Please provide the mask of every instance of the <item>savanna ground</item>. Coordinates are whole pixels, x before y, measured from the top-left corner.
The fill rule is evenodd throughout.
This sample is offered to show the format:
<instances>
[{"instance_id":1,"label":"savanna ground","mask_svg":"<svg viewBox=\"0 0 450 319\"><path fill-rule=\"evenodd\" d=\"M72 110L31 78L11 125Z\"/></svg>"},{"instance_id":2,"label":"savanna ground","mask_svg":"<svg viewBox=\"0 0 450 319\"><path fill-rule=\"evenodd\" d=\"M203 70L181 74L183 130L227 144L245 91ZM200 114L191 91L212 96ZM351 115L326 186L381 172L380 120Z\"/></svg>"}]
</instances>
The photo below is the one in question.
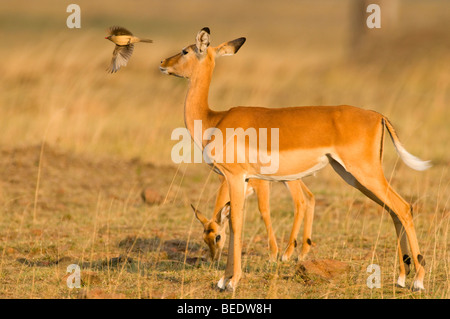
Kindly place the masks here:
<instances>
[{"instance_id":1,"label":"savanna ground","mask_svg":"<svg viewBox=\"0 0 450 319\"><path fill-rule=\"evenodd\" d=\"M109 1L79 1L82 12L81 29L67 29L66 24L68 2L54 1L0 3L1 51L0 142L0 297L5 298L317 298L450 298L449 205L450 76L449 5L444 1L402 1L396 26L373 37L369 35L358 48L351 47L353 12L348 1L259 1L222 3L207 1L136 1L114 5ZM210 105L217 110L235 105L288 106L292 105L349 104L379 111L392 121L407 149L419 157L432 160L434 167L424 172L413 171L400 162L388 138L385 143L384 172L395 189L414 205L414 221L420 246L427 263L424 293L395 287L398 266L395 231L390 217L382 209L346 184L329 168L303 180L317 197L312 239L315 243L308 260L333 259L344 263L348 270L330 279L314 277L307 281L296 272L295 258L285 263L269 263L265 228L258 212L255 196L247 200L244 226L243 277L235 293L217 291L214 287L224 269L226 253L218 263L209 262L201 237L202 229L193 214L189 204L197 205L205 214L211 215L218 184L217 178L205 164L174 164L171 160L171 130L183 126L183 103L187 86L186 80L165 76L158 71L159 61L194 41L196 32L205 25L211 28L213 45L245 35L248 40L237 55L220 59L217 63L210 94ZM109 25L123 25L138 35L154 39L154 44L138 44L129 65L113 75L105 73L113 48L112 43L103 39ZM289 194L281 184L273 184L271 195L272 218L280 249L286 245L293 218L293 207ZM77 264L81 267L82 289L68 289L66 282L68 264ZM381 268L382 288L368 289L366 267L377 263ZM156 203L144 203L140 195L145 188ZM409 286L413 280L413 272L406 278Z\"/></svg>"}]
</instances>

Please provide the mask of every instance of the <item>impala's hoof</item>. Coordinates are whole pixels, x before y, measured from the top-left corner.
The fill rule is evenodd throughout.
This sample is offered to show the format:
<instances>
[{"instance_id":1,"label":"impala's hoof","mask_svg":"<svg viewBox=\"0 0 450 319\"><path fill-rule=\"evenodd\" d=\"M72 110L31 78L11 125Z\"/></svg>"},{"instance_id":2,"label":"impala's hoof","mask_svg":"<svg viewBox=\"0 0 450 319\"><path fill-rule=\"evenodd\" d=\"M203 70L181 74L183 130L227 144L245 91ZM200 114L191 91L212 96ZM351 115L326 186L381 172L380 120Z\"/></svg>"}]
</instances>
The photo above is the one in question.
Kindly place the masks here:
<instances>
[{"instance_id":1,"label":"impala's hoof","mask_svg":"<svg viewBox=\"0 0 450 319\"><path fill-rule=\"evenodd\" d=\"M226 288L226 286L225 277L222 277L217 284L217 288L220 290L225 290Z\"/></svg>"},{"instance_id":2,"label":"impala's hoof","mask_svg":"<svg viewBox=\"0 0 450 319\"><path fill-rule=\"evenodd\" d=\"M281 258L281 261L286 262L287 260L288 262L294 251L297 246L297 242L295 239L294 242L292 242L288 245L283 254Z\"/></svg>"},{"instance_id":3,"label":"impala's hoof","mask_svg":"<svg viewBox=\"0 0 450 319\"><path fill-rule=\"evenodd\" d=\"M416 292L419 291L424 291L425 289L422 281L416 280L415 280L413 284L412 291Z\"/></svg>"},{"instance_id":4,"label":"impala's hoof","mask_svg":"<svg viewBox=\"0 0 450 319\"><path fill-rule=\"evenodd\" d=\"M403 277L399 276L397 281L396 286L400 288L405 288L406 286L405 281L405 277Z\"/></svg>"},{"instance_id":5,"label":"impala's hoof","mask_svg":"<svg viewBox=\"0 0 450 319\"><path fill-rule=\"evenodd\" d=\"M227 278L223 277L218 281L217 288L221 291L225 291L234 292L235 288L236 288L237 284L233 282L232 278L225 279Z\"/></svg>"},{"instance_id":6,"label":"impala's hoof","mask_svg":"<svg viewBox=\"0 0 450 319\"><path fill-rule=\"evenodd\" d=\"M232 292L234 292L236 287L235 288L235 283L234 285L232 280L230 280L226 286L226 290Z\"/></svg>"}]
</instances>

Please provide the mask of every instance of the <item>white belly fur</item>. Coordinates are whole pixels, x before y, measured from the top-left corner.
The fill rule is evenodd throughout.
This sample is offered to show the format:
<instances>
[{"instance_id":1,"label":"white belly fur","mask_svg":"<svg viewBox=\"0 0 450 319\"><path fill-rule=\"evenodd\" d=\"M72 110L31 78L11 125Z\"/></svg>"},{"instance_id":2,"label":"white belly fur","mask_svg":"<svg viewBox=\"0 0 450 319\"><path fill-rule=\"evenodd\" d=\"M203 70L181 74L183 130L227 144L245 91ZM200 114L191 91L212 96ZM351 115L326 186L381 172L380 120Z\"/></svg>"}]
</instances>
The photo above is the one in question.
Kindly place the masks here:
<instances>
[{"instance_id":1,"label":"white belly fur","mask_svg":"<svg viewBox=\"0 0 450 319\"><path fill-rule=\"evenodd\" d=\"M247 178L254 178L266 180L277 181L291 181L300 179L307 176L311 175L325 167L329 162L329 158L325 155L319 158L318 159L318 163L312 167L302 172L296 174L290 175L277 176L275 175L268 175L256 174L247 176Z\"/></svg>"}]
</instances>

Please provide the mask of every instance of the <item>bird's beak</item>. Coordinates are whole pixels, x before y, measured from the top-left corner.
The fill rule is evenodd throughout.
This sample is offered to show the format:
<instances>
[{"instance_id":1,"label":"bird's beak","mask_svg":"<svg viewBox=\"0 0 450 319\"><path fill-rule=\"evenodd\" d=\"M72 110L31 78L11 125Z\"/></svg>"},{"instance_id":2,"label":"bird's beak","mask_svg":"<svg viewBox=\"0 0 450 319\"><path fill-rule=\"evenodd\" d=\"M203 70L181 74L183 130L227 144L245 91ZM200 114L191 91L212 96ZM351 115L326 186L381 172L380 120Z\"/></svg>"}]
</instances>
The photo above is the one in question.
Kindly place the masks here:
<instances>
[{"instance_id":1,"label":"bird's beak","mask_svg":"<svg viewBox=\"0 0 450 319\"><path fill-rule=\"evenodd\" d=\"M108 39L108 37L105 37L105 39Z\"/></svg>"}]
</instances>

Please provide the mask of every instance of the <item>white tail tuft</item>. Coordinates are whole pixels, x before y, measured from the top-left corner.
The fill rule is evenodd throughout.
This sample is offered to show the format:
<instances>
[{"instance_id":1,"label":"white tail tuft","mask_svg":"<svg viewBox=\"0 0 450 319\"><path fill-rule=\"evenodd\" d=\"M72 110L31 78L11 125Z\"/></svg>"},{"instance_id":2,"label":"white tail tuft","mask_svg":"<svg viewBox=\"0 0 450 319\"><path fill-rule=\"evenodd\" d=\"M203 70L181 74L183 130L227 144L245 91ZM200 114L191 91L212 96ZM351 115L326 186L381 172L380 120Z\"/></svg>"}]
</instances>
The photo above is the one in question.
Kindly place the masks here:
<instances>
[{"instance_id":1,"label":"white tail tuft","mask_svg":"<svg viewBox=\"0 0 450 319\"><path fill-rule=\"evenodd\" d=\"M413 169L419 171L423 171L431 167L431 161L424 161L415 156L411 154L404 148L399 139L392 125L387 118L383 117L384 124L388 131L390 135L396 150L400 157L404 162L408 166Z\"/></svg>"},{"instance_id":2,"label":"white tail tuft","mask_svg":"<svg viewBox=\"0 0 450 319\"><path fill-rule=\"evenodd\" d=\"M393 143L395 147L397 151L397 152L406 165L415 170L419 171L423 171L431 167L431 161L424 161L415 156L411 154L397 141Z\"/></svg>"}]
</instances>

